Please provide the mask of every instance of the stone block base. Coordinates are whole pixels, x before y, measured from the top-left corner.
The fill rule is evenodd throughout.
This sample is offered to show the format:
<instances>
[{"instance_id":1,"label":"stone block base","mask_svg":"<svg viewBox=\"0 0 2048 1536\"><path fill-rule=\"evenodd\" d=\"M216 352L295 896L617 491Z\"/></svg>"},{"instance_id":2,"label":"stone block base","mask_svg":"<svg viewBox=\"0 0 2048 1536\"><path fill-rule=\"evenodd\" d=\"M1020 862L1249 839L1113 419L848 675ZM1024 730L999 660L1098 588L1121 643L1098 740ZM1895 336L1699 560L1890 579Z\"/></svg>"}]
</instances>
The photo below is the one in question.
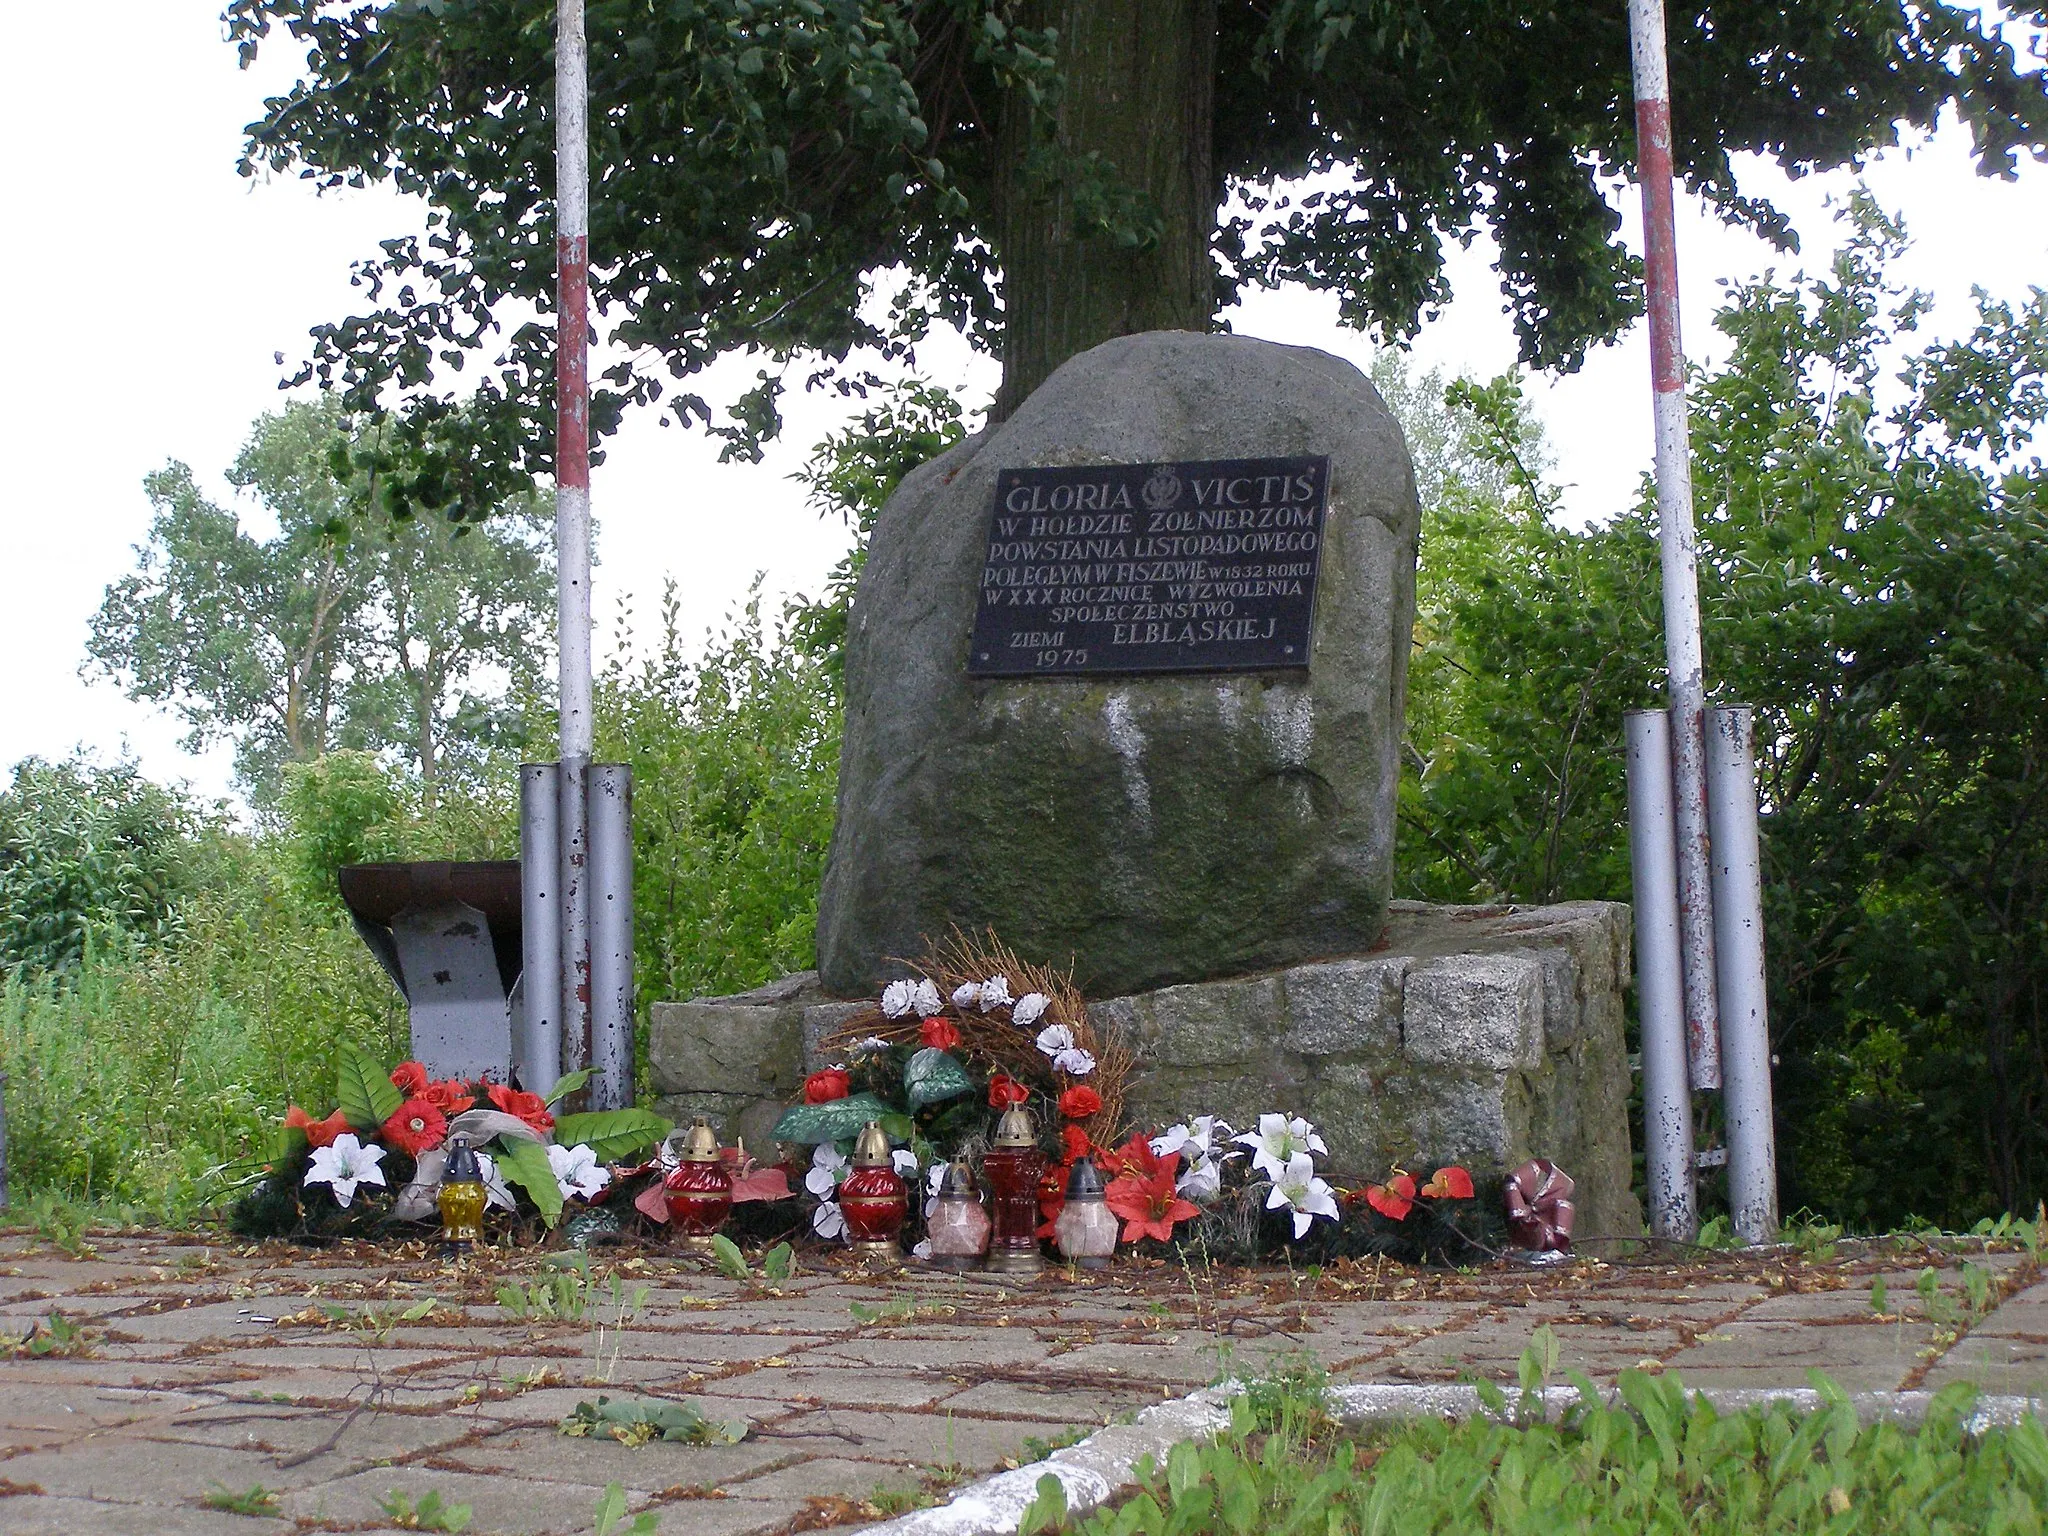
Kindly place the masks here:
<instances>
[{"instance_id":1,"label":"stone block base","mask_svg":"<svg viewBox=\"0 0 2048 1536\"><path fill-rule=\"evenodd\" d=\"M1589 901L1544 907L1454 907L1395 901L1383 940L1371 953L1326 959L1252 976L1176 986L1089 1004L1097 1026L1125 1032L1144 1063L1127 1105L1134 1120L1156 1125L1207 1112L1248 1128L1262 1111L1287 1110L1313 1120L1330 1147L1329 1165L1347 1175L1378 1179L1395 1163L1423 1175L1443 1161L1467 1165L1492 1199L1501 1172L1530 1156L1548 1156L1578 1181L1580 1234L1624 1236L1641 1232L1641 1212L1632 1191L1623 995L1630 976L1630 908ZM783 1106L794 1100L824 1036L867 1004L826 998L814 973L800 973L739 996L654 1005L650 1053L663 1112L684 1119L698 1112L760 1147Z\"/></svg>"}]
</instances>

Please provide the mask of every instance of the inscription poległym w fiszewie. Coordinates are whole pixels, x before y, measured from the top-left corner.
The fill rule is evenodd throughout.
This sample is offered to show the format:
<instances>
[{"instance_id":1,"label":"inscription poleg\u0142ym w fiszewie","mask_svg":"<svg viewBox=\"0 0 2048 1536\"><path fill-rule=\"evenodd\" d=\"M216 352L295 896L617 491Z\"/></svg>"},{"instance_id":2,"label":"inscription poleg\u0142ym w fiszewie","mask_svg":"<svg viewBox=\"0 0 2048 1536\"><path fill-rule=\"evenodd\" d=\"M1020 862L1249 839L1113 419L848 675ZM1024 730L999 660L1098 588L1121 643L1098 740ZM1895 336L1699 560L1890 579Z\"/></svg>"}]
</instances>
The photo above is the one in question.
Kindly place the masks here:
<instances>
[{"instance_id":1,"label":"inscription poleg\u0142ym w fiszewie","mask_svg":"<svg viewBox=\"0 0 2048 1536\"><path fill-rule=\"evenodd\" d=\"M1087 673L1262 670L1307 667L1327 491L1328 459L1306 457L1005 470L998 477L967 672L977 676L1051 676Z\"/></svg>"}]
</instances>

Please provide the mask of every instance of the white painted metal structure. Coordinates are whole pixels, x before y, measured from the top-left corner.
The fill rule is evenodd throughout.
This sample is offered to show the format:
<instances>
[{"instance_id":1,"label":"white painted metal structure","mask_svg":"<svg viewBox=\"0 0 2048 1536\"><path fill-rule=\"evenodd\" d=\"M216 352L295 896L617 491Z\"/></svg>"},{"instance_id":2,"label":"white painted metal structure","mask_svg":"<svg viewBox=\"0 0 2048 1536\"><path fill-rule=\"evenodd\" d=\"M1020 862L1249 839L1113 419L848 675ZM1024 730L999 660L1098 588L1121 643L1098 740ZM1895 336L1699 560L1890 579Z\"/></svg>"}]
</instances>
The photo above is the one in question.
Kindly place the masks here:
<instances>
[{"instance_id":1,"label":"white painted metal structure","mask_svg":"<svg viewBox=\"0 0 2048 1536\"><path fill-rule=\"evenodd\" d=\"M1746 705L1707 711L1707 774L1713 861L1713 892L1731 1220L1736 1234L1749 1245L1773 1242L1779 1230L1770 1049L1767 1014L1760 852L1753 745L1754 711Z\"/></svg>"},{"instance_id":2,"label":"white painted metal structure","mask_svg":"<svg viewBox=\"0 0 2048 1536\"><path fill-rule=\"evenodd\" d=\"M521 858L522 1010L514 1046L514 1068L527 1091L545 1092L561 1075L560 952L561 920L557 861L553 851L558 847L559 773L556 763L532 763L521 767L521 849L539 851L542 856Z\"/></svg>"},{"instance_id":3,"label":"white painted metal structure","mask_svg":"<svg viewBox=\"0 0 2048 1536\"><path fill-rule=\"evenodd\" d=\"M633 1102L634 1001L632 795L631 769L623 765L593 765L588 774L590 855L589 880L592 907L590 968L592 1056L591 1106L595 1109L615 1109Z\"/></svg>"}]
</instances>

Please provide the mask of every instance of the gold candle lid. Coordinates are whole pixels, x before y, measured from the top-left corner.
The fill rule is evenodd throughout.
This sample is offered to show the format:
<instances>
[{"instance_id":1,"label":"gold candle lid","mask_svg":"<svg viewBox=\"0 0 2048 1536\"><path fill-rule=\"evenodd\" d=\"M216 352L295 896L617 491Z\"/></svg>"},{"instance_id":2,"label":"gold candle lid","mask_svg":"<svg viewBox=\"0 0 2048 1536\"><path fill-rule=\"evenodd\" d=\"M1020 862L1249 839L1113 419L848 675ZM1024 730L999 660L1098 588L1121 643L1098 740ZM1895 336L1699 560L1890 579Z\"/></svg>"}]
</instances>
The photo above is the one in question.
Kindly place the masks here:
<instances>
[{"instance_id":1,"label":"gold candle lid","mask_svg":"<svg viewBox=\"0 0 2048 1536\"><path fill-rule=\"evenodd\" d=\"M1027 1110L1020 1106L1013 1106L1003 1112L996 1122L994 1146L1010 1148L1037 1146L1036 1124Z\"/></svg>"},{"instance_id":2,"label":"gold candle lid","mask_svg":"<svg viewBox=\"0 0 2048 1536\"><path fill-rule=\"evenodd\" d=\"M854 1165L860 1167L889 1166L892 1162L889 1139L877 1121L870 1120L861 1131L855 1143L852 1160Z\"/></svg>"},{"instance_id":3,"label":"gold candle lid","mask_svg":"<svg viewBox=\"0 0 2048 1536\"><path fill-rule=\"evenodd\" d=\"M680 1157L681 1161L700 1163L721 1161L721 1155L717 1136L704 1117L699 1116L688 1131Z\"/></svg>"}]
</instances>

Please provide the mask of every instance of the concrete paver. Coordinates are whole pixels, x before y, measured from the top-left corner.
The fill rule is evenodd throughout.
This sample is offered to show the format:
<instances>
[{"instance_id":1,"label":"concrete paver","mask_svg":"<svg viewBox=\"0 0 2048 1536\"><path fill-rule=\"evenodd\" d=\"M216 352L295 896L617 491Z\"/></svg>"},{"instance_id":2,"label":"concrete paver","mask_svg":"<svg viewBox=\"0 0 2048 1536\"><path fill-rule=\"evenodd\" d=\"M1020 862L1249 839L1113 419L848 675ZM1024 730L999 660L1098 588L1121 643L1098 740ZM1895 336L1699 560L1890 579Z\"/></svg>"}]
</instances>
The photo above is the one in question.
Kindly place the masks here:
<instances>
[{"instance_id":1,"label":"concrete paver","mask_svg":"<svg viewBox=\"0 0 2048 1536\"><path fill-rule=\"evenodd\" d=\"M1379 1263L1330 1265L1318 1276L1122 1261L1104 1276L1049 1272L1038 1282L862 1271L842 1256L807 1260L807 1272L777 1287L744 1287L676 1255L626 1250L594 1256L590 1309L580 1320L518 1319L497 1303L500 1284L534 1279L545 1255L488 1250L452 1265L418 1249L243 1247L188 1234L94 1235L97 1258L66 1256L21 1234L0 1235L0 1530L17 1533L267 1536L306 1521L379 1530L390 1490L470 1504L477 1536L567 1536L588 1531L599 1490L613 1480L660 1514L664 1536L775 1536L862 1522L1216 1379L1311 1353L1344 1383L1508 1379L1536 1327L1555 1329L1562 1365L1606 1382L1626 1368L1673 1369L1694 1385L1803 1385L1810 1366L1852 1389L1940 1386L1966 1379L1998 1392L2048 1394L2048 1286L2027 1254L1968 1255L1991 1280L1988 1313L1976 1315L1957 1254L1846 1246L1829 1261L1779 1254L1456 1274ZM562 1418L597 1395L689 1400L709 1417L744 1419L749 1435L736 1446L627 1445L561 1435ZM282 1519L205 1508L209 1489L276 1491ZM84 1330L70 1351L11 1344L54 1310ZM610 1299L609 1276L649 1288L644 1308L621 1320ZM1932 1315L1915 1282L1932 1265L1941 1289ZM1885 1313L1873 1310L1872 1279L1883 1277ZM401 1312L432 1298L435 1309L410 1321Z\"/></svg>"}]
</instances>

